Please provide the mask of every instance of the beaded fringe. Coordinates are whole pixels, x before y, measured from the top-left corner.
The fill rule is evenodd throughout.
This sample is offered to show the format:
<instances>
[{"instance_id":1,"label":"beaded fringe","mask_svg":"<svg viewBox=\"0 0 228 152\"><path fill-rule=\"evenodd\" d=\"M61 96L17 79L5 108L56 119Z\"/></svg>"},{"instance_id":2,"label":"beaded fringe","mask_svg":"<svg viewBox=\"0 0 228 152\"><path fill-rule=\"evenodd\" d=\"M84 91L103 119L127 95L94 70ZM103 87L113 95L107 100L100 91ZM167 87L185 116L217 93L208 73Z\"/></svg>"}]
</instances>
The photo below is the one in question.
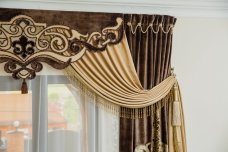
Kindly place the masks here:
<instances>
[{"instance_id":1,"label":"beaded fringe","mask_svg":"<svg viewBox=\"0 0 228 152\"><path fill-rule=\"evenodd\" d=\"M73 86L79 91L82 96L86 96L90 98L89 99L88 101L94 103L97 107L102 109L115 115L120 117L132 119L138 119L146 117L153 115L153 114L155 110L153 109L159 109L163 107L169 102L173 102L174 96L174 92L172 88L170 92L161 100L149 106L141 108L132 108L122 107L118 105L112 103L108 101L97 95L89 88L79 80L75 74L74 68L73 70L72 67L69 67L64 70L65 72L65 74L68 78Z\"/></svg>"},{"instance_id":2,"label":"beaded fringe","mask_svg":"<svg viewBox=\"0 0 228 152\"><path fill-rule=\"evenodd\" d=\"M169 102L171 101L170 98L171 100L171 95L170 93L161 100L149 106L141 108L131 108L121 107L120 116L120 117L132 119L138 119L154 115L155 109L159 109L163 107Z\"/></svg>"}]
</instances>

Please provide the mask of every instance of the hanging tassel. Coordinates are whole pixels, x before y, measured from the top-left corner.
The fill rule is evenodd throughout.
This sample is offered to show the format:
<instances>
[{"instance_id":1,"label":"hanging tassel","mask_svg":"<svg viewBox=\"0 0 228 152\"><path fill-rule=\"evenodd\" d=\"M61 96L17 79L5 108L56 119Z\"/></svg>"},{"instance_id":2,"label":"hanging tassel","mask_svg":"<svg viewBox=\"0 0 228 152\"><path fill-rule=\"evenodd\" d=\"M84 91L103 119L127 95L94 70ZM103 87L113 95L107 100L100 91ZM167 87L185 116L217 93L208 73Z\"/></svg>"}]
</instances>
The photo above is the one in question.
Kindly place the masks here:
<instances>
[{"instance_id":1,"label":"hanging tassel","mask_svg":"<svg viewBox=\"0 0 228 152\"><path fill-rule=\"evenodd\" d=\"M21 94L27 94L28 93L28 89L27 84L24 78L22 83L21 90Z\"/></svg>"},{"instance_id":2,"label":"hanging tassel","mask_svg":"<svg viewBox=\"0 0 228 152\"><path fill-rule=\"evenodd\" d=\"M178 87L176 83L174 86L174 95L173 110L173 126L181 126L180 109L180 102L177 100L179 99L178 96Z\"/></svg>"}]
</instances>

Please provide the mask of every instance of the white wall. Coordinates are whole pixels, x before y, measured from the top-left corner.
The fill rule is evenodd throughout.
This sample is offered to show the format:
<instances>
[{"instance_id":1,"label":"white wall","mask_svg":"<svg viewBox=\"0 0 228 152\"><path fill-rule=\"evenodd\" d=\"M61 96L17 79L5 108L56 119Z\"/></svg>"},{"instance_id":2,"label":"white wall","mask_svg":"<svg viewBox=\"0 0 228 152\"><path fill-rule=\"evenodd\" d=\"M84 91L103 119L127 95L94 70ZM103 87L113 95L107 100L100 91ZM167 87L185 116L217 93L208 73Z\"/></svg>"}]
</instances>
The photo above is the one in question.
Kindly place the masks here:
<instances>
[{"instance_id":1,"label":"white wall","mask_svg":"<svg viewBox=\"0 0 228 152\"><path fill-rule=\"evenodd\" d=\"M178 18L174 31L173 49L172 60L178 79L180 83L183 95L187 136L188 148L189 152L228 152L228 75L228 19L202 18Z\"/></svg>"}]
</instances>

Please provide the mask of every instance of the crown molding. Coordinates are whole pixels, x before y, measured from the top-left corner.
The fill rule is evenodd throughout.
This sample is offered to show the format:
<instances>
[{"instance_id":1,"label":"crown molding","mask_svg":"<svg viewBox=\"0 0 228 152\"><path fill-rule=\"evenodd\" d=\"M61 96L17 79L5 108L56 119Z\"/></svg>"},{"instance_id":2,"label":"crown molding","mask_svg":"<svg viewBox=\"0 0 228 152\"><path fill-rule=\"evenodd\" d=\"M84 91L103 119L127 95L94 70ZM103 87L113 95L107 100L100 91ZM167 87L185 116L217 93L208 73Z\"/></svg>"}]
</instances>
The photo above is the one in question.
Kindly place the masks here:
<instances>
[{"instance_id":1,"label":"crown molding","mask_svg":"<svg viewBox=\"0 0 228 152\"><path fill-rule=\"evenodd\" d=\"M127 13L135 13L156 14L165 14L180 17L228 17L228 0L170 0L168 1L166 0L111 0L113 1L108 0L0 0L0 7L7 8L22 8L33 9L56 10L75 11L104 12Z\"/></svg>"}]
</instances>

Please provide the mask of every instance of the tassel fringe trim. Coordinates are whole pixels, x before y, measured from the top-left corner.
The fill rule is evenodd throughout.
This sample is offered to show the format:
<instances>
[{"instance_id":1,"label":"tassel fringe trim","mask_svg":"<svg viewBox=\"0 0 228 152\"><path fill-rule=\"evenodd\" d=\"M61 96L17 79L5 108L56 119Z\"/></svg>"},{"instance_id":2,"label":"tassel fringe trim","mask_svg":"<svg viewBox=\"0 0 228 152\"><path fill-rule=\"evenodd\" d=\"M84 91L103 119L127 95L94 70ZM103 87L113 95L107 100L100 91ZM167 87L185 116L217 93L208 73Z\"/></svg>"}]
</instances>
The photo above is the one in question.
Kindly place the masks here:
<instances>
[{"instance_id":1,"label":"tassel fringe trim","mask_svg":"<svg viewBox=\"0 0 228 152\"><path fill-rule=\"evenodd\" d=\"M149 106L141 108L131 108L121 107L120 116L120 117L132 119L138 119L151 116L155 114L153 113L157 111L156 110L160 109L166 105L167 103L171 101L171 97L170 95L172 94L169 94L161 100Z\"/></svg>"},{"instance_id":2,"label":"tassel fringe trim","mask_svg":"<svg viewBox=\"0 0 228 152\"><path fill-rule=\"evenodd\" d=\"M89 88L79 80L80 79L75 76L75 73L71 67L69 67L64 70L66 75L71 83L79 92L82 96L86 96L89 98L88 101L94 103L97 107L102 109L113 114L123 118L136 119L142 118L154 115L154 109L159 109L163 107L170 102L173 102L175 94L174 93L174 89L171 89L169 93L161 100L149 106L141 108L132 108L122 107L118 105L112 103L108 101L97 95Z\"/></svg>"}]
</instances>

